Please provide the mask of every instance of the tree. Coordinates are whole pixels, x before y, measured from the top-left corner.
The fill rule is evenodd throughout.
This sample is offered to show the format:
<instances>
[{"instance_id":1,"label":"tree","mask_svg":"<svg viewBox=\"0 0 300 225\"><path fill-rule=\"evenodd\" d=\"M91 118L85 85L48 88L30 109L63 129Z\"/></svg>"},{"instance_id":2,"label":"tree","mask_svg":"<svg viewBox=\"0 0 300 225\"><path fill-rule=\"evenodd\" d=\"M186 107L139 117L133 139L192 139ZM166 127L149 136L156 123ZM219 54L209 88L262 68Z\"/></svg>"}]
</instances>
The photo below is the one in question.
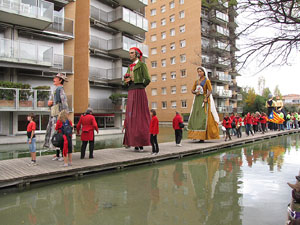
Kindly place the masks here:
<instances>
[{"instance_id":1,"label":"tree","mask_svg":"<svg viewBox=\"0 0 300 225\"><path fill-rule=\"evenodd\" d=\"M281 100L282 96L282 95L279 89L279 87L280 86L276 85L274 91L274 96L279 96Z\"/></svg>"},{"instance_id":2,"label":"tree","mask_svg":"<svg viewBox=\"0 0 300 225\"><path fill-rule=\"evenodd\" d=\"M255 101L256 96L254 88L250 88L248 92L248 94L245 100L245 103L249 106L253 105Z\"/></svg>"},{"instance_id":3,"label":"tree","mask_svg":"<svg viewBox=\"0 0 300 225\"><path fill-rule=\"evenodd\" d=\"M242 36L246 36L249 41L243 48L243 52L240 56L243 62L242 65L252 61L258 58L261 60L258 66L262 68L260 71L269 66L274 64L279 65L288 64L290 61L290 55L294 49L298 49L300 41L300 19L299 15L300 9L300 0L240 0L238 3L240 13L246 22L243 28L238 35Z\"/></svg>"},{"instance_id":4,"label":"tree","mask_svg":"<svg viewBox=\"0 0 300 225\"><path fill-rule=\"evenodd\" d=\"M268 98L269 100L269 95L272 94L272 93L268 87L266 88L264 88L262 96L267 100Z\"/></svg>"}]
</instances>

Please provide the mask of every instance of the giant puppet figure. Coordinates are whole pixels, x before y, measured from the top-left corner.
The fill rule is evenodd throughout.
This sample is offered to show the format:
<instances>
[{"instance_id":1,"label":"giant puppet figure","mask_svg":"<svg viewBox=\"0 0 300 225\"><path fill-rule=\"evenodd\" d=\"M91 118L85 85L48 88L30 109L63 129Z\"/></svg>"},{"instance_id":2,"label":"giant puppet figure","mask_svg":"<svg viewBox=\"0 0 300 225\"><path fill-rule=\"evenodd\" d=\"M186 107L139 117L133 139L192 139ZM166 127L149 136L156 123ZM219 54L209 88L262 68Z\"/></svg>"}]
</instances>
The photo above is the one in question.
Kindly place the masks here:
<instances>
[{"instance_id":1,"label":"giant puppet figure","mask_svg":"<svg viewBox=\"0 0 300 225\"><path fill-rule=\"evenodd\" d=\"M140 49L134 47L129 50L129 56L132 63L128 68L127 72L124 77L124 85L128 90L128 95L124 125L125 129L125 134L123 142L124 146L134 146L136 151L143 151L143 146L149 146L150 144L149 132L150 120L150 114L148 106L148 101L147 96L145 90L146 86L150 84L150 78L146 64L141 61L143 54Z\"/></svg>"}]
</instances>

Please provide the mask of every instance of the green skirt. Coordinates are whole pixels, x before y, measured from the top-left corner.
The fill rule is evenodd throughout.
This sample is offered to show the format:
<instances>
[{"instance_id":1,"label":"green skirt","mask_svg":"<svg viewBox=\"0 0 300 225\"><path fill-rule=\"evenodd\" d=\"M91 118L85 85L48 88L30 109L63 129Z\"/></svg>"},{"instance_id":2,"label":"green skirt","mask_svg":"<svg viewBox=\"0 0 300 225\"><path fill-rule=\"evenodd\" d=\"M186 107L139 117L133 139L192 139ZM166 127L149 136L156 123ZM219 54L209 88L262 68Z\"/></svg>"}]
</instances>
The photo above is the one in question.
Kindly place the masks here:
<instances>
[{"instance_id":1,"label":"green skirt","mask_svg":"<svg viewBox=\"0 0 300 225\"><path fill-rule=\"evenodd\" d=\"M191 114L189 118L188 125L188 130L199 131L206 131L207 127L207 120L208 116L207 115L208 109L208 105L209 104L205 103L203 108L202 106L204 102L204 95L197 95L199 96L195 96Z\"/></svg>"}]
</instances>

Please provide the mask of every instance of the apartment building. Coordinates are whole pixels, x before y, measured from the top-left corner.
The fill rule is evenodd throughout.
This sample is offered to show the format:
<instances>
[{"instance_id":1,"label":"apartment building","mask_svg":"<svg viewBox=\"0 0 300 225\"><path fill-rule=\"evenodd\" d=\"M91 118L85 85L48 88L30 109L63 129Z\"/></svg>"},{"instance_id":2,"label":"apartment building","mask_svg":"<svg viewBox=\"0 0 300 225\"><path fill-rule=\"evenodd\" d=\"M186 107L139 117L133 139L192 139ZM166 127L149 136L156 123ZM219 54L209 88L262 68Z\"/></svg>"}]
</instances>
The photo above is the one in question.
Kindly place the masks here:
<instances>
[{"instance_id":1,"label":"apartment building","mask_svg":"<svg viewBox=\"0 0 300 225\"><path fill-rule=\"evenodd\" d=\"M210 4L202 5L202 0L150 0L149 4L146 8L146 17L149 21L149 30L146 36L146 43L149 47L149 58L147 63L152 81L147 90L150 108L156 109L161 121L171 121L176 111L179 111L183 115L185 120L187 120L192 106L194 97L191 93L192 86L198 77L196 70L197 66L202 65L207 68L209 79L211 80L213 88L213 96L215 100L218 112L222 118L223 113L240 112L237 102L241 100L241 95L238 95L238 88L235 78L238 74L236 72L235 51L237 50L235 44L235 20L236 14L233 6L229 6L227 2L213 0L214 4Z\"/></svg>"},{"instance_id":2,"label":"apartment building","mask_svg":"<svg viewBox=\"0 0 300 225\"><path fill-rule=\"evenodd\" d=\"M75 109L75 123L79 118L80 114L84 112L88 106L92 107L98 123L101 128L122 127L122 117L125 111L125 98L117 97L127 92L121 88L122 79L127 70L128 65L130 64L128 51L132 47L139 47L146 58L148 55L148 48L144 43L145 32L148 30L148 22L144 15L144 8L148 5L148 0L133 0L129 1L125 0L77 0L76 21L76 42L75 47L76 51L75 66L75 91L74 95L75 99L74 105ZM109 98L115 95L114 102Z\"/></svg>"},{"instance_id":3,"label":"apartment building","mask_svg":"<svg viewBox=\"0 0 300 225\"><path fill-rule=\"evenodd\" d=\"M30 112L36 113L37 132L45 131L49 118L49 111L47 104L51 90L48 90L49 87L53 88L52 81L54 75L58 72L67 73L69 81L65 86L66 93L68 98L69 110L73 112L73 70L74 46L74 34L75 2L68 0L0 0L0 82L6 81L6 87L12 86L8 88L0 87L0 135L12 135L26 133L26 115Z\"/></svg>"}]
</instances>

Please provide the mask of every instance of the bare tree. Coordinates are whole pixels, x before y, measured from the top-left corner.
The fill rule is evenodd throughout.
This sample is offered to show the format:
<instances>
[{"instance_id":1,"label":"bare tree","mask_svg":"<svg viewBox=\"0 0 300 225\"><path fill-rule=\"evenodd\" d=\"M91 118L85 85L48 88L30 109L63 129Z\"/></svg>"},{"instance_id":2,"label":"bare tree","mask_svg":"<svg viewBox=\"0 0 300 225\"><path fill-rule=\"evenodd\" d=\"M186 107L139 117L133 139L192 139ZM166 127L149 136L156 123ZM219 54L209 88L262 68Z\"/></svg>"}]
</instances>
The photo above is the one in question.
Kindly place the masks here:
<instances>
[{"instance_id":1,"label":"bare tree","mask_svg":"<svg viewBox=\"0 0 300 225\"><path fill-rule=\"evenodd\" d=\"M281 65L288 64L292 61L291 56L295 49L298 52L300 40L300 0L238 0L238 9L242 23L242 28L237 35L241 37L245 36L248 41L244 44L239 58L241 62L241 66L258 59L260 60L258 67L260 68L259 72L271 65Z\"/></svg>"}]
</instances>

